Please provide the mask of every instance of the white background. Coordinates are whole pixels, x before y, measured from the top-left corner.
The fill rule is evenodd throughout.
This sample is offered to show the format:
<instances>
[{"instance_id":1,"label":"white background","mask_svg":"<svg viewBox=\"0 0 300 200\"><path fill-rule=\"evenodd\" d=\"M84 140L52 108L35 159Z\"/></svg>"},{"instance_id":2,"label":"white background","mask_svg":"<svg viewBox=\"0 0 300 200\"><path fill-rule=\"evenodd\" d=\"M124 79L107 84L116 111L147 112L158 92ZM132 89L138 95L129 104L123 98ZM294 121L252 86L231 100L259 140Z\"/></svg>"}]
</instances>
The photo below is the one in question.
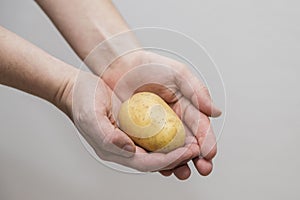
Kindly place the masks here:
<instances>
[{"instance_id":1,"label":"white background","mask_svg":"<svg viewBox=\"0 0 300 200\"><path fill-rule=\"evenodd\" d=\"M300 127L299 123L300 105L299 83L300 65L300 3L295 0L261 0L243 1L239 0L209 1L132 0L128 1L114 0L116 5L131 27L157 26L175 29L190 35L205 46L218 65L223 76L227 90L228 114L222 137L218 144L218 152L213 173L208 177L201 177L194 172L188 181L177 181L174 177L166 178L158 174L140 175L132 175L120 173L107 168L96 161L88 154L82 145L71 122L52 105L35 97L0 85L0 200L34 200L125 199L171 199L175 200L186 199L203 199L207 200L228 199L264 199L276 200L287 199L299 199L300 158L298 154L300 143ZM0 25L14 32L55 56L75 66L80 66L80 61L48 19L32 0L0 0Z\"/></svg>"}]
</instances>

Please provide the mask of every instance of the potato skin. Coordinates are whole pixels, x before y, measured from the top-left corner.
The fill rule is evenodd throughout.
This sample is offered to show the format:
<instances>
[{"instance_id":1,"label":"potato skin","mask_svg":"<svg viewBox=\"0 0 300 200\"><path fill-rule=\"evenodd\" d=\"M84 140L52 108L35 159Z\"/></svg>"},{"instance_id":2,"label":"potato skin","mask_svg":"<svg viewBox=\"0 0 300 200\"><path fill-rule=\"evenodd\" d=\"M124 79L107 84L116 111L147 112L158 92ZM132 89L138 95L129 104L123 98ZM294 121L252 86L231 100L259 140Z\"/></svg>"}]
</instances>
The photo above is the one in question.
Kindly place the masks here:
<instances>
[{"instance_id":1,"label":"potato skin","mask_svg":"<svg viewBox=\"0 0 300 200\"><path fill-rule=\"evenodd\" d=\"M118 119L119 125L121 130L128 134L131 139L137 144L145 149L149 151L166 153L184 145L185 141L185 133L183 125L181 121L174 111L170 108L166 102L157 95L153 93L147 92L141 92L135 94L129 99L122 104L119 112Z\"/></svg>"}]
</instances>

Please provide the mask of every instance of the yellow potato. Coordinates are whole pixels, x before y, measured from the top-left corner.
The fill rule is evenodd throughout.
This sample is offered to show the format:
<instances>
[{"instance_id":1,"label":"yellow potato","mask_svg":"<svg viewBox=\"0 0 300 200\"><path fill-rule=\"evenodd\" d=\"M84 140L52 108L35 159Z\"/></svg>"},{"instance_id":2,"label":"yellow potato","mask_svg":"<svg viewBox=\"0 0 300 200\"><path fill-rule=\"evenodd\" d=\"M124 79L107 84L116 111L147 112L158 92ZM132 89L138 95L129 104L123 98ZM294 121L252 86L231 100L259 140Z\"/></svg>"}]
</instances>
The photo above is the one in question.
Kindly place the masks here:
<instances>
[{"instance_id":1,"label":"yellow potato","mask_svg":"<svg viewBox=\"0 0 300 200\"><path fill-rule=\"evenodd\" d=\"M121 130L128 134L131 139L137 144L145 149L149 151L161 152L166 153L184 145L185 141L185 133L183 125L181 121L176 114L168 105L165 101L155 94L148 92L141 92L135 94L129 99L122 104L119 113L118 119Z\"/></svg>"}]
</instances>

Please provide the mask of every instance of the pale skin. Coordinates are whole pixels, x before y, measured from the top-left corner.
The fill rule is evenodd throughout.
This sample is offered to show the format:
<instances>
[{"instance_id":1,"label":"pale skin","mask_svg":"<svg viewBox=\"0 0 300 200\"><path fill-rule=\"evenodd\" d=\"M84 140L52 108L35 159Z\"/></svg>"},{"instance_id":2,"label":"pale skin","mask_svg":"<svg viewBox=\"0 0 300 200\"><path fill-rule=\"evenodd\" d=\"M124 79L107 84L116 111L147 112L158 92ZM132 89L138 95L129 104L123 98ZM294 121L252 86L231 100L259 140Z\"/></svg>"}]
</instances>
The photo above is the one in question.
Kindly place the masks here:
<instances>
[{"instance_id":1,"label":"pale skin","mask_svg":"<svg viewBox=\"0 0 300 200\"><path fill-rule=\"evenodd\" d=\"M89 142L97 153L100 158L122 164L143 171L158 171L165 176L173 174L179 179L184 180L190 176L191 171L187 163L192 160L197 171L202 175L208 175L212 169L212 160L216 153L215 139L209 121L209 116L218 116L222 113L213 105L206 87L190 73L186 66L174 60L141 50L135 53L122 57L112 64L105 72L101 78L97 77L97 69L93 68L93 65L89 66L96 75L90 74L86 75L87 80L98 84L96 98L100 98L97 107L97 120L101 120L105 128L103 132L92 135L86 130L85 138L89 138ZM139 90L157 92L175 111L183 120L191 137L189 145L168 154L149 154L141 148L136 146L125 133L114 127L108 95L115 86L119 78L129 70L138 65L153 62L157 62L171 66L191 81L192 89L185 84L185 79L175 75L171 76L162 74L162 79L166 80L166 84L176 85L172 88L180 98L175 98L169 90L156 86L146 86ZM65 113L73 120L72 109L72 93L78 71L77 69L55 58L3 28L0 28L0 83L9 86L16 88L40 97L52 103ZM126 23L117 10L109 0L38 0L36 1L50 18L81 59L85 58L94 47L111 36L120 32L130 30ZM113 131L114 135L104 142L96 141L95 135L106 136ZM176 161L166 166L159 162L168 162L179 152L184 152ZM99 59L108 55L113 55L116 51L108 48L104 55L99 55ZM111 143L126 151L119 152L111 147ZM201 126L195 126L195 117L202 120ZM84 123L94 124L93 119L87 118ZM86 84L83 90L87 90L90 84ZM113 156L107 157L108 152L113 153ZM138 43L133 37L131 43ZM126 144L129 148L123 149Z\"/></svg>"}]
</instances>

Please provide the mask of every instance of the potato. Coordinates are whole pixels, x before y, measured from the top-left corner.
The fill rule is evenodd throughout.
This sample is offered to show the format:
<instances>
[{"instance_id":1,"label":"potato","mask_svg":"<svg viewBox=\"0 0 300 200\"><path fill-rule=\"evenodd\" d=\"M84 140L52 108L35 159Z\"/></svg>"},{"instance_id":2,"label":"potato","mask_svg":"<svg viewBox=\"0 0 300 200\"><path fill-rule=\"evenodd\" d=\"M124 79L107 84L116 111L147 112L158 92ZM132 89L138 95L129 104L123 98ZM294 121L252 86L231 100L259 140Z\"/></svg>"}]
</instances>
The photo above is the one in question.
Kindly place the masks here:
<instances>
[{"instance_id":1,"label":"potato","mask_svg":"<svg viewBox=\"0 0 300 200\"><path fill-rule=\"evenodd\" d=\"M157 95L153 93L147 92L141 92L135 94L129 99L122 104L119 112L118 119L120 129L124 131L134 142L145 149L149 151L166 153L184 145L185 141L185 133L183 125L181 121L174 111L170 108L166 102Z\"/></svg>"}]
</instances>

